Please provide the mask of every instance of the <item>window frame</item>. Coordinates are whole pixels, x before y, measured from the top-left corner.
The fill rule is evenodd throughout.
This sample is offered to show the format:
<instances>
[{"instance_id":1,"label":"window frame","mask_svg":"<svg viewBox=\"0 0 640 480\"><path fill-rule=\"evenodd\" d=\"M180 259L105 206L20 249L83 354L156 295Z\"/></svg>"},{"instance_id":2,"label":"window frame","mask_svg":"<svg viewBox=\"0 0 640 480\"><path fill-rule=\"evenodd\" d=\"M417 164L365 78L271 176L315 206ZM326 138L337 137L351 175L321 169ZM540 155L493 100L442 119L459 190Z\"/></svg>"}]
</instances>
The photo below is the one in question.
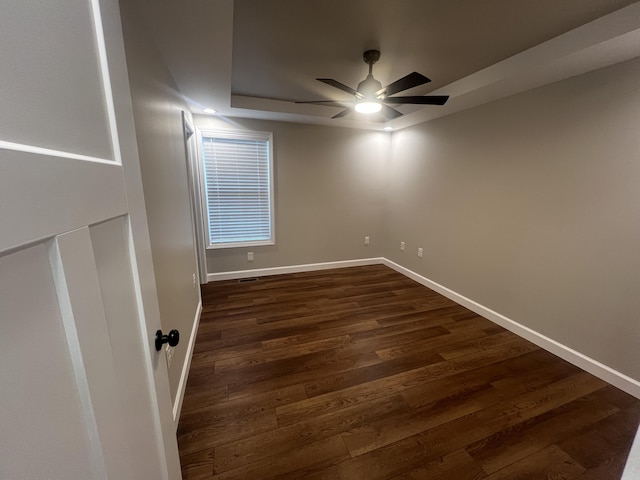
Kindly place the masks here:
<instances>
[{"instance_id":1,"label":"window frame","mask_svg":"<svg viewBox=\"0 0 640 480\"><path fill-rule=\"evenodd\" d=\"M204 233L206 250L276 245L275 219L275 187L274 164L273 132L249 131L221 130L211 129L198 129L198 140L199 144L198 148L200 159L200 165L202 173L200 177L202 196ZM268 143L268 156L269 212L270 238L266 240L256 240L216 243L211 243L209 206L208 199L208 193L206 181L206 168L204 151L203 146L203 140L208 138L215 138L244 140L265 141Z\"/></svg>"}]
</instances>

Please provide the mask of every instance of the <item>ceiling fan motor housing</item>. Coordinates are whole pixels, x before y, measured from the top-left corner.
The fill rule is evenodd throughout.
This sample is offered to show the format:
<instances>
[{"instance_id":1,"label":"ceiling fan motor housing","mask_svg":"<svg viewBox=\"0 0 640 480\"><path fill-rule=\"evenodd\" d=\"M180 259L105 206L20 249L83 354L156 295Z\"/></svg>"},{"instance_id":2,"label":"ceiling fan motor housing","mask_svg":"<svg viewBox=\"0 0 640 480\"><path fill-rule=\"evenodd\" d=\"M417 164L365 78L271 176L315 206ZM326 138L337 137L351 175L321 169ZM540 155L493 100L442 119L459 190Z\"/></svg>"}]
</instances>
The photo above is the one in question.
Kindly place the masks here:
<instances>
[{"instance_id":1,"label":"ceiling fan motor housing","mask_svg":"<svg viewBox=\"0 0 640 480\"><path fill-rule=\"evenodd\" d=\"M369 65L373 65L374 64L379 60L380 56L380 51L378 50L368 50L363 53L363 61Z\"/></svg>"},{"instance_id":2,"label":"ceiling fan motor housing","mask_svg":"<svg viewBox=\"0 0 640 480\"><path fill-rule=\"evenodd\" d=\"M358 92L364 95L365 98L376 98L375 93L382 88L382 84L371 75L373 74L369 74L366 79L359 83L357 89Z\"/></svg>"}]
</instances>

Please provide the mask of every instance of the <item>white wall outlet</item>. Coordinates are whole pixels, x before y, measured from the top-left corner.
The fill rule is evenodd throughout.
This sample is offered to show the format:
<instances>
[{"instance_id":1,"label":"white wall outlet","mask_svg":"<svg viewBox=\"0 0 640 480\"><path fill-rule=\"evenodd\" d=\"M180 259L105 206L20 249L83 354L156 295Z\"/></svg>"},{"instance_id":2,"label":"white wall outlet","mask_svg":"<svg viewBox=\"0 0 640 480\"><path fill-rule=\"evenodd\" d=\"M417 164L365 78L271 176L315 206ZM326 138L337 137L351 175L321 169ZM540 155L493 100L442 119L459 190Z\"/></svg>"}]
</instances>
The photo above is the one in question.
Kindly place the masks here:
<instances>
[{"instance_id":1,"label":"white wall outlet","mask_svg":"<svg viewBox=\"0 0 640 480\"><path fill-rule=\"evenodd\" d=\"M405 250L405 242L400 242L400 250L403 251Z\"/></svg>"},{"instance_id":2,"label":"white wall outlet","mask_svg":"<svg viewBox=\"0 0 640 480\"><path fill-rule=\"evenodd\" d=\"M370 238L369 236L365 236L364 239L364 243L365 245L369 245L370 243Z\"/></svg>"},{"instance_id":3,"label":"white wall outlet","mask_svg":"<svg viewBox=\"0 0 640 480\"><path fill-rule=\"evenodd\" d=\"M248 252L247 255L247 259L248 261L252 261L254 260L254 256L253 252Z\"/></svg>"},{"instance_id":4,"label":"white wall outlet","mask_svg":"<svg viewBox=\"0 0 640 480\"><path fill-rule=\"evenodd\" d=\"M197 283L196 279L196 275L194 272L192 278L193 288L196 288Z\"/></svg>"},{"instance_id":5,"label":"white wall outlet","mask_svg":"<svg viewBox=\"0 0 640 480\"><path fill-rule=\"evenodd\" d=\"M171 348L167 343L166 348L166 350L167 366L170 367L172 362L174 350L172 346Z\"/></svg>"},{"instance_id":6,"label":"white wall outlet","mask_svg":"<svg viewBox=\"0 0 640 480\"><path fill-rule=\"evenodd\" d=\"M418 248L418 257L421 258L423 257L423 248Z\"/></svg>"}]
</instances>

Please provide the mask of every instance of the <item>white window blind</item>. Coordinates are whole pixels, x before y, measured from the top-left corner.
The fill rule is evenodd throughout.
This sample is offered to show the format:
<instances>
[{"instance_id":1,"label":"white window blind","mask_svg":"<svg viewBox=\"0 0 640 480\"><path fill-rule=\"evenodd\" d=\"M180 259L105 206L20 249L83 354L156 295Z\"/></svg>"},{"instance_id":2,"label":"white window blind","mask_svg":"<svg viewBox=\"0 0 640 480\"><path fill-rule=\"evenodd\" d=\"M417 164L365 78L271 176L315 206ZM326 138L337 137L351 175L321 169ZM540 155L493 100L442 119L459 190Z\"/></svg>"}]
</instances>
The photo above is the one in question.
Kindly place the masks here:
<instances>
[{"instance_id":1,"label":"white window blind","mask_svg":"<svg viewBox=\"0 0 640 480\"><path fill-rule=\"evenodd\" d=\"M234 135L215 133L208 134L203 132L202 141L209 241L209 248L267 244L273 243L272 200L272 185L271 134Z\"/></svg>"}]
</instances>

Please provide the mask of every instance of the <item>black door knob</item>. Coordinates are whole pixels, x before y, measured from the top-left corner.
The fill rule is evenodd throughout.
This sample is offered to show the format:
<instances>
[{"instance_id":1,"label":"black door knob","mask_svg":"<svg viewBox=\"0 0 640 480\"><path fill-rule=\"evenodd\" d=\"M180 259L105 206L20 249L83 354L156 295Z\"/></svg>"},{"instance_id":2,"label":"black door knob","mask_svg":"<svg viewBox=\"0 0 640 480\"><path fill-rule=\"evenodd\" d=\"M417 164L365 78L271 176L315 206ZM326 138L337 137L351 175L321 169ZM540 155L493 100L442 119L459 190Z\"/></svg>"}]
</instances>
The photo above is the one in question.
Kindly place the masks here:
<instances>
[{"instance_id":1,"label":"black door knob","mask_svg":"<svg viewBox=\"0 0 640 480\"><path fill-rule=\"evenodd\" d=\"M160 351L164 343L168 343L172 347L177 346L180 338L179 331L174 329L170 331L168 335L163 335L162 330L157 330L155 338L155 345L156 351Z\"/></svg>"}]
</instances>

